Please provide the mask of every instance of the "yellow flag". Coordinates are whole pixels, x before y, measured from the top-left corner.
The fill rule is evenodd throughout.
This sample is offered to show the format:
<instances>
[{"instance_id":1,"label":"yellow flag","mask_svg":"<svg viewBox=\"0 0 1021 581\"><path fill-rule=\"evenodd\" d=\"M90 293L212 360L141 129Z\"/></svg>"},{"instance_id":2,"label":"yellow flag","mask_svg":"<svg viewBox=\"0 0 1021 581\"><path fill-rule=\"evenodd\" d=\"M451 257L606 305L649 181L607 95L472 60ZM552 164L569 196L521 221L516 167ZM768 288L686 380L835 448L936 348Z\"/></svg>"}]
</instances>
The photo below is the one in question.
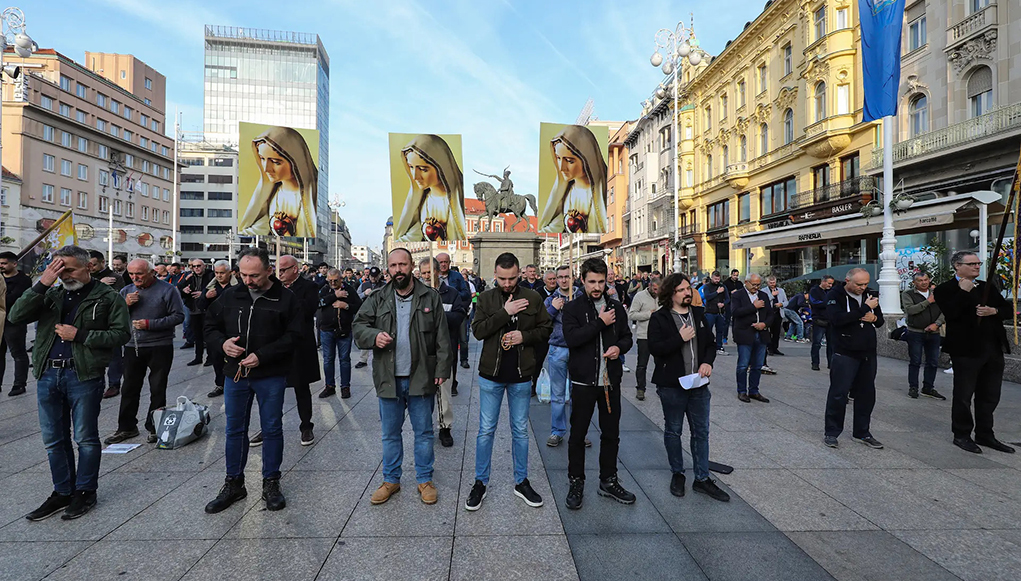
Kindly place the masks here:
<instances>
[{"instance_id":1,"label":"yellow flag","mask_svg":"<svg viewBox=\"0 0 1021 581\"><path fill-rule=\"evenodd\" d=\"M53 251L67 245L73 245L77 243L77 238L73 220L73 212L68 210L52 223L34 240L21 251L18 258L24 272L35 278L43 272L51 260Z\"/></svg>"}]
</instances>

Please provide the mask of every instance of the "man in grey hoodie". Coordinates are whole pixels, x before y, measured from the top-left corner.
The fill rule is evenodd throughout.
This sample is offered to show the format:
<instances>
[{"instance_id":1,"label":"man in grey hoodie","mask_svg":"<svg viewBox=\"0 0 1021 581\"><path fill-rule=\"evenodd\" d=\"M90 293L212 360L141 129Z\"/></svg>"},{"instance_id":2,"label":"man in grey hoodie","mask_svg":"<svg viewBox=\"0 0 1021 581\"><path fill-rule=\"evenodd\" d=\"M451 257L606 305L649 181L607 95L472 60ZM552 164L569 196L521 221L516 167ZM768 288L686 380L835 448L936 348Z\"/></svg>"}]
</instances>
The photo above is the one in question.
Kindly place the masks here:
<instances>
[{"instance_id":1,"label":"man in grey hoodie","mask_svg":"<svg viewBox=\"0 0 1021 581\"><path fill-rule=\"evenodd\" d=\"M638 360L636 370L636 380L637 388L636 399L641 400L645 399L647 368L650 355L647 336L649 321L653 313L659 309L658 298L660 279L656 277L650 279L648 288L637 292L632 299L628 312L629 319L636 323L636 331L638 351Z\"/></svg>"},{"instance_id":2,"label":"man in grey hoodie","mask_svg":"<svg viewBox=\"0 0 1021 581\"><path fill-rule=\"evenodd\" d=\"M175 287L164 281L157 279L151 265L146 260L136 259L128 264L128 273L133 283L121 289L120 293L128 305L132 338L124 348L124 367L119 417L117 431L104 441L108 444L118 443L138 436L137 417L141 390L146 373L150 370L149 377L151 399L145 421L145 426L149 433L148 443L156 443L155 427L152 420L152 411L166 405L166 390L174 353L173 341L176 326L184 322L184 305L180 293Z\"/></svg>"}]
</instances>

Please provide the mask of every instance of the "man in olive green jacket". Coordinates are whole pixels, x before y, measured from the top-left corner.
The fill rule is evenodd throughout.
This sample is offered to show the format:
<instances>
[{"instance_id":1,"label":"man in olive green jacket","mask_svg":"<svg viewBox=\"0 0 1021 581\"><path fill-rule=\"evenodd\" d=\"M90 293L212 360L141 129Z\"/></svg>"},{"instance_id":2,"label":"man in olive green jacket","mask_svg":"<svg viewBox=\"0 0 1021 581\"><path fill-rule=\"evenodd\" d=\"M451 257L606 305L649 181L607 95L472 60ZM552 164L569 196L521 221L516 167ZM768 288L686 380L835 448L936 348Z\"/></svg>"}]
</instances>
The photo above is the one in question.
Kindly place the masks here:
<instances>
[{"instance_id":1,"label":"man in olive green jacket","mask_svg":"<svg viewBox=\"0 0 1021 581\"><path fill-rule=\"evenodd\" d=\"M373 349L373 379L379 401L382 430L384 482L371 497L372 504L382 504L400 489L401 466L403 459L402 429L406 410L410 417L415 435L415 463L420 499L428 505L437 502L436 489L432 481L434 453L433 415L434 395L439 385L449 377L453 357L443 303L437 291L414 279L412 272L413 259L409 251L399 247L388 255L388 271L392 281L367 297L353 320L352 329L355 342L360 349Z\"/></svg>"},{"instance_id":2,"label":"man in olive green jacket","mask_svg":"<svg viewBox=\"0 0 1021 581\"><path fill-rule=\"evenodd\" d=\"M103 375L114 348L125 344L130 338L128 310L125 301L112 287L93 280L89 274L89 253L78 246L66 246L53 253L52 260L35 285L18 299L10 310L11 324L39 323L32 356L34 373L37 380L38 405L42 438L47 451L54 491L40 507L26 516L31 521L41 520L63 510L63 520L79 518L95 506L101 455L98 424L103 388ZM79 451L78 465L75 471L72 432ZM63 282L60 288L52 288L58 278Z\"/></svg>"}]
</instances>

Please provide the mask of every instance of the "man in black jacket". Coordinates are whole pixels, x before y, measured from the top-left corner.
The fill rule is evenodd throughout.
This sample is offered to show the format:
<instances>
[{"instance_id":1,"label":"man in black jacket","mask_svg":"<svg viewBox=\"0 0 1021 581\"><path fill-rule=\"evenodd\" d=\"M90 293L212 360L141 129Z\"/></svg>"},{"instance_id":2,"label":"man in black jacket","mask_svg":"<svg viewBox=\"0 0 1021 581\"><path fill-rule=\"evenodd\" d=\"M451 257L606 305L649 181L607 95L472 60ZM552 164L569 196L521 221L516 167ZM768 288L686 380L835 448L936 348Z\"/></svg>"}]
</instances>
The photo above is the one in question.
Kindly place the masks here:
<instances>
[{"instance_id":1,"label":"man in black jacket","mask_svg":"<svg viewBox=\"0 0 1021 581\"><path fill-rule=\"evenodd\" d=\"M89 269L92 279L107 285L119 292L126 285L125 280L107 267L105 254L97 250L89 250ZM107 387L103 395L103 399L108 399L119 395L123 371L123 346L114 348L107 370Z\"/></svg>"},{"instance_id":2,"label":"man in black jacket","mask_svg":"<svg viewBox=\"0 0 1021 581\"><path fill-rule=\"evenodd\" d=\"M834 343L834 354L830 362L830 381L825 414L825 432L824 443L830 447L838 447L837 438L843 430L849 393L854 399L852 439L874 449L882 449L884 445L874 438L870 431L871 414L876 402L875 380L877 369L877 343L875 329L883 327L884 321L877 296L866 292L870 278L869 272L862 268L854 268L847 272L844 285L832 289L827 295L826 315L831 327L830 337Z\"/></svg>"},{"instance_id":3,"label":"man in black jacket","mask_svg":"<svg viewBox=\"0 0 1021 581\"><path fill-rule=\"evenodd\" d=\"M250 248L240 253L239 270L243 284L229 288L211 305L204 328L206 339L214 351L222 351L226 358L225 408L226 422L226 480L217 497L205 507L207 513L218 513L247 496L244 481L244 470L249 452L248 423L253 399L257 399L263 438L263 496L268 510L281 510L286 504L279 485L283 446L282 420L284 393L295 350L301 345L302 321L301 307L296 296L284 288L282 283L272 280L268 254L264 249Z\"/></svg>"},{"instance_id":4,"label":"man in black jacket","mask_svg":"<svg viewBox=\"0 0 1021 581\"><path fill-rule=\"evenodd\" d=\"M633 504L636 496L622 487L617 476L617 456L619 445L619 425L621 414L621 396L620 387L623 369L620 357L632 347L632 336L625 309L621 303L605 296L607 265L602 259L590 258L583 263L580 270L584 288L584 297L569 302L562 311L564 337L569 349L568 369L572 385L573 405L570 418L570 431L568 448L570 488L566 501L567 509L580 509L583 499L585 472L585 440L594 410L598 406L600 432L599 479L598 495L612 498L624 504Z\"/></svg>"},{"instance_id":5,"label":"man in black jacket","mask_svg":"<svg viewBox=\"0 0 1021 581\"><path fill-rule=\"evenodd\" d=\"M829 332L830 325L827 313L827 296L834 284L834 278L829 275L824 275L818 285L812 287L809 292L809 302L812 318L811 349L811 369L816 371L820 370L820 355L823 339L826 339L826 349L827 364L829 368L833 353L833 347L834 341Z\"/></svg>"},{"instance_id":6,"label":"man in black jacket","mask_svg":"<svg viewBox=\"0 0 1021 581\"><path fill-rule=\"evenodd\" d=\"M726 355L724 348L724 340L727 334L726 310L730 302L730 294L721 281L721 274L717 271L713 271L709 279L700 290L705 308L705 315L710 327L714 332L716 350L719 355Z\"/></svg>"},{"instance_id":7,"label":"man in black jacket","mask_svg":"<svg viewBox=\"0 0 1021 581\"><path fill-rule=\"evenodd\" d=\"M3 327L2 341L0 341L0 382L4 376L6 369L6 354L9 349L14 363L14 378L11 390L8 395L15 396L26 393L29 359L26 348L27 325L23 324L19 325L6 321ZM6 286L5 298L8 311L12 308L19 297L32 287L32 281L28 276L18 270L17 256L11 251L0 253L0 271L3 275Z\"/></svg>"},{"instance_id":8,"label":"man in black jacket","mask_svg":"<svg viewBox=\"0 0 1021 581\"><path fill-rule=\"evenodd\" d=\"M233 277L228 260L218 260L213 266L214 280L208 285L199 299L201 310L207 311L212 303L218 299L226 289L239 283ZM223 395L224 389L224 368L225 360L222 353L209 348L209 354L214 372L214 389L206 395L211 398Z\"/></svg>"},{"instance_id":9,"label":"man in black jacket","mask_svg":"<svg viewBox=\"0 0 1021 581\"><path fill-rule=\"evenodd\" d=\"M683 498L685 481L681 440L681 435L684 417L688 419L693 466L695 478L692 489L724 502L729 501L729 495L718 487L708 474L710 396L708 382L716 355L714 336L704 316L704 308L691 305L694 292L685 274L672 274L661 284L662 292L659 296L660 309L654 312L649 321L648 333L650 350L656 363L652 380L660 397L665 421L664 439L672 474L670 490L673 495ZM683 386L679 379L683 377L692 380L694 375L706 381L705 385Z\"/></svg>"},{"instance_id":10,"label":"man in black jacket","mask_svg":"<svg viewBox=\"0 0 1021 581\"><path fill-rule=\"evenodd\" d=\"M439 428L438 438L443 447L452 447L454 442L451 433L454 416L450 398L457 395L457 359L452 357L451 374L449 379L443 382L437 392L437 412ZM457 290L440 281L437 276L438 291L444 307L451 345L456 345L459 339L462 326L467 315L467 310L461 297ZM425 258L419 262L419 268L420 278L424 284L433 287L432 272L439 272L440 264L436 259Z\"/></svg>"},{"instance_id":11,"label":"man in black jacket","mask_svg":"<svg viewBox=\"0 0 1021 581\"><path fill-rule=\"evenodd\" d=\"M1011 352L1002 321L1013 318L1013 309L994 286L987 288L988 282L977 280L982 264L977 255L969 252L957 252L950 258L957 276L935 288L935 299L945 318L946 332L943 350L952 356L954 366L952 406L952 427L955 445L969 452L982 453L980 445L1011 454L1015 449L996 439L993 430L993 416L1000 399L1005 353ZM973 420L971 408L973 398L975 411Z\"/></svg>"},{"instance_id":12,"label":"man in black jacket","mask_svg":"<svg viewBox=\"0 0 1021 581\"><path fill-rule=\"evenodd\" d=\"M731 306L733 314L733 329L734 342L738 345L737 380L738 400L747 403L754 399L767 404L770 400L759 393L759 382L769 342L769 329L776 311L770 306L770 296L760 289L762 280L758 274L750 274L745 277L744 288L731 295Z\"/></svg>"},{"instance_id":13,"label":"man in black jacket","mask_svg":"<svg viewBox=\"0 0 1021 581\"><path fill-rule=\"evenodd\" d=\"M352 323L355 315L362 302L353 283L341 278L340 271L334 268L327 271L326 283L318 292L318 318L320 341L323 357L323 368L326 386L318 398L327 398L336 394L336 363L339 357L340 367L340 390L342 399L350 398L351 371Z\"/></svg>"},{"instance_id":14,"label":"man in black jacket","mask_svg":"<svg viewBox=\"0 0 1021 581\"><path fill-rule=\"evenodd\" d=\"M732 269L729 278L722 282L726 290L732 301L734 295L740 291L744 286L740 278L740 274L738 269ZM726 327L724 331L724 341L726 341L727 335L732 328L733 314L733 304L728 304L726 308L725 315Z\"/></svg>"},{"instance_id":15,"label":"man in black jacket","mask_svg":"<svg viewBox=\"0 0 1021 581\"><path fill-rule=\"evenodd\" d=\"M203 331L205 312L198 299L206 292L206 288L213 279L213 274L206 266L204 261L196 258L189 261L189 268L191 272L184 276L177 286L181 293L186 308L189 314L187 325L191 341L194 342L195 358L186 365L190 366L202 365L205 351L205 344ZM207 356L205 365L212 365L212 359Z\"/></svg>"}]
</instances>

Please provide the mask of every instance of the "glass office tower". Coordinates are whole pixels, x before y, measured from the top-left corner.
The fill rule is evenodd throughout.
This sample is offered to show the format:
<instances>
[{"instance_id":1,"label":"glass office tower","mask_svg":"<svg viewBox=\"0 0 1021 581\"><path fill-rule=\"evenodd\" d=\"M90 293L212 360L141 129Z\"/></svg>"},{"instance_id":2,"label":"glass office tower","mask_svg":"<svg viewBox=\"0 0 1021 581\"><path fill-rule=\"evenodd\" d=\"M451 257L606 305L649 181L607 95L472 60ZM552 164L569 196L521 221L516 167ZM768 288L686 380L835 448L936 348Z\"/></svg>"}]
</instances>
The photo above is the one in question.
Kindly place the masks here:
<instances>
[{"instance_id":1,"label":"glass office tower","mask_svg":"<svg viewBox=\"0 0 1021 581\"><path fill-rule=\"evenodd\" d=\"M330 214L329 205L329 58L318 34L208 25L205 29L204 120L205 140L214 143L238 144L238 122L248 122L308 129L316 129L320 132L318 196L316 209L318 238L310 246L310 252L323 257L329 247Z\"/></svg>"}]
</instances>

